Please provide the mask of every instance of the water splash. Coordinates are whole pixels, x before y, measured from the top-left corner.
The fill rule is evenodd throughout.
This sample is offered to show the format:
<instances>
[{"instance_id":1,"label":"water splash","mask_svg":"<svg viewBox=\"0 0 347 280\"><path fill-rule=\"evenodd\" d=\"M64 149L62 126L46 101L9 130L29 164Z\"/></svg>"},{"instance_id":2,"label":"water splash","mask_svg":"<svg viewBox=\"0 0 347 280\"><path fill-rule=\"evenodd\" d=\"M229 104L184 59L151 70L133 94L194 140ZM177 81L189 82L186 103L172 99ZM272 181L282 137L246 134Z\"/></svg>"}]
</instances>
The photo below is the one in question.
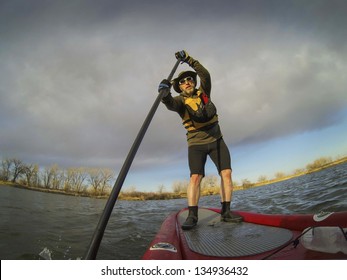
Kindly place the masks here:
<instances>
[{"instance_id":1,"label":"water splash","mask_svg":"<svg viewBox=\"0 0 347 280\"><path fill-rule=\"evenodd\" d=\"M46 246L39 254L39 256L46 260L52 260L51 256L51 252Z\"/></svg>"}]
</instances>

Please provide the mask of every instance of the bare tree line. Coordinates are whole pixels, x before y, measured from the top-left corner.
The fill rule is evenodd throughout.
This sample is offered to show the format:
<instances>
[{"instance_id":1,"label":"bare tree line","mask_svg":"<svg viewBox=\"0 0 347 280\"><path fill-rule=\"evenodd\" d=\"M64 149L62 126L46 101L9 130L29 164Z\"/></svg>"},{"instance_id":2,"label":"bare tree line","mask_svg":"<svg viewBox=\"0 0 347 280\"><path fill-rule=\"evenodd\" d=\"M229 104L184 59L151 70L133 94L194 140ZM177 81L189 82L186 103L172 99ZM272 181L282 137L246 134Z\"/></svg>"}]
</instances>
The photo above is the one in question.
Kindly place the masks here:
<instances>
[{"instance_id":1,"label":"bare tree line","mask_svg":"<svg viewBox=\"0 0 347 280\"><path fill-rule=\"evenodd\" d=\"M40 169L38 165L34 164L25 164L20 160L13 158L9 158L1 160L0 173L0 181L17 183L34 188L40 188L50 190L58 190L70 193L92 195L107 195L110 193L111 183L115 179L115 175L112 170L105 168L86 168L82 167L62 169L56 164ZM252 182L247 179L243 179L240 183L235 181L233 183L235 189L246 189L255 186L273 182L273 181L285 179L292 176L299 176L330 165L335 162L329 157L321 157L311 163L307 164L305 168L296 169L292 174L286 174L282 172L276 172L273 179L268 179L266 175L259 176L257 183ZM201 195L207 195L219 194L220 180L219 176L211 175L203 178L201 185ZM173 182L172 187L172 193L179 196L186 194L189 181L187 180ZM136 191L136 187L133 186L124 193L131 196L146 195ZM165 186L161 184L156 191L164 196L171 193L165 191ZM342 160L346 161L346 156L336 160Z\"/></svg>"},{"instance_id":2,"label":"bare tree line","mask_svg":"<svg viewBox=\"0 0 347 280\"><path fill-rule=\"evenodd\" d=\"M111 187L110 183L111 183L115 175L113 171L106 168L91 168L75 167L64 169L55 164L41 169L35 164L26 164L20 160L13 158L8 158L1 161L0 172L0 180L2 181L22 184L32 188L39 188L55 190L59 190L70 193L84 194L91 193L95 195L108 195Z\"/></svg>"},{"instance_id":3,"label":"bare tree line","mask_svg":"<svg viewBox=\"0 0 347 280\"><path fill-rule=\"evenodd\" d=\"M37 164L26 164L21 160L13 158L6 158L1 161L0 172L0 181L16 183L27 186L31 188L38 188L50 190L60 190L68 193L102 195L108 195L112 186L109 184L115 179L115 175L112 170L105 168L91 168L77 167L62 169L56 164L41 169ZM219 190L220 180L218 176L206 176L201 183L201 189L204 194L216 194ZM186 193L189 180L184 181L175 181L172 186L172 190L174 194L182 194ZM158 185L158 193L164 193L165 185ZM130 193L138 193L134 186L125 192Z\"/></svg>"}]
</instances>

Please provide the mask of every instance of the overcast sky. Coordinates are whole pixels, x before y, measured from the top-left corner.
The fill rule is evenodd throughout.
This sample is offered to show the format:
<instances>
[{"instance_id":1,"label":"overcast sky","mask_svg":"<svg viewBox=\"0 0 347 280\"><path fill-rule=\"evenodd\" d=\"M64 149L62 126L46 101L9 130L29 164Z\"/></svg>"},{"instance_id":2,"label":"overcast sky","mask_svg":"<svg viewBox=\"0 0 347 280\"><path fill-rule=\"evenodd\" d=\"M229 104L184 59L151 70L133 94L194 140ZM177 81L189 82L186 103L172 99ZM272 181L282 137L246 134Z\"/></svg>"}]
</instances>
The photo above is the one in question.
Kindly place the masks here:
<instances>
[{"instance_id":1,"label":"overcast sky","mask_svg":"<svg viewBox=\"0 0 347 280\"><path fill-rule=\"evenodd\" d=\"M260 1L235 0L213 1L180 1L100 0L96 1L0 0L0 158L13 157L42 166L57 164L62 167L108 167L118 173L129 150L142 124L156 97L159 82L169 74L175 62L174 52L184 49L208 69L212 78L212 98L218 109L223 135L231 150L235 180L249 179L256 180L261 175L273 176L276 171L288 172L301 167L321 156L347 155L347 1ZM161 103L136 157L124 186L135 186L139 190L150 191L164 184L169 191L173 181L188 179L187 150L185 131L177 114L169 111ZM210 161L207 166L207 175L217 174ZM180 65L177 72L188 69L186 65Z\"/></svg>"}]
</instances>

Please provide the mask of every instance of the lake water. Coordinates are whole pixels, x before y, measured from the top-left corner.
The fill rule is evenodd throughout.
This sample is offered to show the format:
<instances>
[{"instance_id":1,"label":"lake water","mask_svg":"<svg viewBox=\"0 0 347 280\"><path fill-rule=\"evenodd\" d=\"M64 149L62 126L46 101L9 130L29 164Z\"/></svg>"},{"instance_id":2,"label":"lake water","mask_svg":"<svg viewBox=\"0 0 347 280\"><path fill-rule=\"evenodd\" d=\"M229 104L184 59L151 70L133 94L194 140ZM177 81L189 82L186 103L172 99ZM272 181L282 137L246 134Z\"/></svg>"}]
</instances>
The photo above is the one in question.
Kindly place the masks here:
<instances>
[{"instance_id":1,"label":"lake water","mask_svg":"<svg viewBox=\"0 0 347 280\"><path fill-rule=\"evenodd\" d=\"M1 260L30 259L45 259L62 260L83 258L86 252L93 234L107 200L78 197L32 191L6 186L0 186L0 256ZM236 210L249 211L261 213L316 213L322 211L347 211L347 162L315 173L257 188L234 192L232 208ZM164 219L171 213L186 207L186 199L160 201L117 201L116 205L111 216L96 259L124 259L133 260L140 259L159 229ZM214 207L219 207L219 196L201 197L199 206Z\"/></svg>"}]
</instances>

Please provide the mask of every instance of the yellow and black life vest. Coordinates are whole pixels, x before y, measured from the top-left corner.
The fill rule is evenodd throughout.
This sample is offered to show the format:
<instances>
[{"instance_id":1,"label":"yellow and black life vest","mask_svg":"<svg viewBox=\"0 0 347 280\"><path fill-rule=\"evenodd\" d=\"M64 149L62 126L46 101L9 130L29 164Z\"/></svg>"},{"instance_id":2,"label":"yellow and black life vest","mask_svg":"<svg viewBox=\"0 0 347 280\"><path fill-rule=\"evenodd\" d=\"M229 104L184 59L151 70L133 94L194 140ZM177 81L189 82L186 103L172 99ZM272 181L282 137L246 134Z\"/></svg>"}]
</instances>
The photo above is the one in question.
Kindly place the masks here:
<instances>
[{"instance_id":1,"label":"yellow and black life vest","mask_svg":"<svg viewBox=\"0 0 347 280\"><path fill-rule=\"evenodd\" d=\"M184 127L186 128L188 132L192 132L198 130L206 130L213 126L218 122L218 118L217 111L215 106L207 95L201 91L197 91L197 94L193 97L186 97L182 96L184 101L185 106L185 110L183 118L182 117Z\"/></svg>"}]
</instances>

